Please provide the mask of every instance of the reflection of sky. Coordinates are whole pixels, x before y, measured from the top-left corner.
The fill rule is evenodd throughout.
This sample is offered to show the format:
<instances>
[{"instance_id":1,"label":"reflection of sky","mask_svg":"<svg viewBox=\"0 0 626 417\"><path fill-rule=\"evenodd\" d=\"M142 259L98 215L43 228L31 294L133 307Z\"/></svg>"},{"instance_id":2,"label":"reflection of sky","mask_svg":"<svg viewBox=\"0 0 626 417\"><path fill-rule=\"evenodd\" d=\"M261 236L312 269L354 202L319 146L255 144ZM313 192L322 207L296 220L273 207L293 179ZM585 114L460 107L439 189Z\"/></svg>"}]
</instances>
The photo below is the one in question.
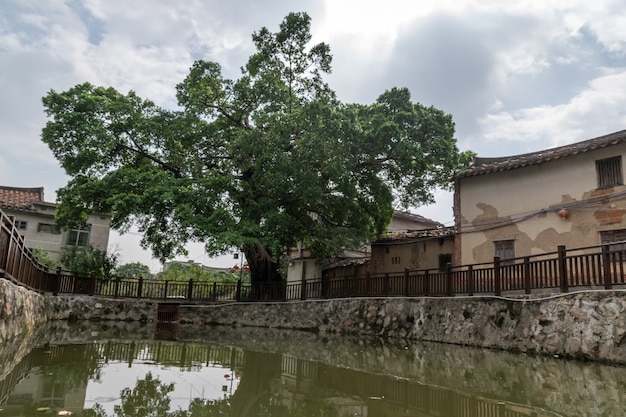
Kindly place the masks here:
<instances>
[{"instance_id":1,"label":"reflection of sky","mask_svg":"<svg viewBox=\"0 0 626 417\"><path fill-rule=\"evenodd\" d=\"M224 377L231 373L230 369L211 365L190 371L182 370L178 367L166 367L162 365L138 363L134 362L130 368L127 363L119 363L111 362L104 365L101 372L101 377L99 381L89 380L87 388L84 408L92 408L97 402L105 409L108 414L112 414L114 405L120 403L120 391L126 388L134 388L138 379L144 379L147 373L151 372L154 379L158 379L164 384L174 383L174 390L169 394L170 400L170 409L174 411L180 408L186 410L191 400L195 398L201 398L207 400L213 400L224 398L223 386L227 386L226 396L234 393L239 380L232 380L232 392L231 388L231 380Z\"/></svg>"}]
</instances>

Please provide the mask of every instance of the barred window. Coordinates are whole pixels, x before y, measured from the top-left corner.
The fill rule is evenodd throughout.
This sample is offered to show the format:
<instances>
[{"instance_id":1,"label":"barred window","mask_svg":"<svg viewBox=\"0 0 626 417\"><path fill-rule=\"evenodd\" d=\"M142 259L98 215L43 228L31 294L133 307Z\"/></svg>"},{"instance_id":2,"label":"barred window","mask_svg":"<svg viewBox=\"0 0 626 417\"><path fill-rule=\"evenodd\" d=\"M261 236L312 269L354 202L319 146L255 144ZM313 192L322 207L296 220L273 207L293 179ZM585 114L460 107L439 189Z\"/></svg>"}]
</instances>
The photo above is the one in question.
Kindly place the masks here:
<instances>
[{"instance_id":1,"label":"barred window","mask_svg":"<svg viewBox=\"0 0 626 417\"><path fill-rule=\"evenodd\" d=\"M617 185L623 185L622 161L620 156L599 160L596 161L596 166L598 187L601 188L611 187Z\"/></svg>"}]
</instances>

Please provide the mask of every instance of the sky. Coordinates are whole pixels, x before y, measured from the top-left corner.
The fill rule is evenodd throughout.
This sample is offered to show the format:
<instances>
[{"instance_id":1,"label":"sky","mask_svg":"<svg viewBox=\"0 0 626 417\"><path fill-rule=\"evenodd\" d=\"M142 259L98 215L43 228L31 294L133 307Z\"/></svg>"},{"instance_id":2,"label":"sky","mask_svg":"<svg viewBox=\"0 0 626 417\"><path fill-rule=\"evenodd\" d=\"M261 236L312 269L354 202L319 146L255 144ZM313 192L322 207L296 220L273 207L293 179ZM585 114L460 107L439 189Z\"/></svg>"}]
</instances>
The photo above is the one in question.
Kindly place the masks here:
<instances>
[{"instance_id":1,"label":"sky","mask_svg":"<svg viewBox=\"0 0 626 417\"><path fill-rule=\"evenodd\" d=\"M472 151L483 157L517 155L572 143L626 129L626 11L621 0L517 0L385 0L232 0L228 2L212 0L0 0L0 185L20 187L44 187L46 200L54 203L57 189L64 186L69 179L41 138L41 131L47 121L41 99L51 90L62 92L81 82L113 87L125 94L131 91L166 108L176 108L175 85L183 80L195 59L219 62L227 78L238 79L240 68L254 51L250 35L264 26L274 32L289 12L307 12L312 18L313 42L329 43L333 57L333 72L325 78L342 102L370 104L383 92L394 87L408 87L414 101L446 111L453 116L459 149ZM141 262L158 271L161 264L139 248L140 235L133 231L122 236L112 231L109 249L118 252L120 263ZM438 190L434 205L412 208L413 212L451 226L453 221L451 192ZM188 259L214 266L232 266L236 262L231 253L216 259L207 258L200 244L190 244Z\"/></svg>"}]
</instances>

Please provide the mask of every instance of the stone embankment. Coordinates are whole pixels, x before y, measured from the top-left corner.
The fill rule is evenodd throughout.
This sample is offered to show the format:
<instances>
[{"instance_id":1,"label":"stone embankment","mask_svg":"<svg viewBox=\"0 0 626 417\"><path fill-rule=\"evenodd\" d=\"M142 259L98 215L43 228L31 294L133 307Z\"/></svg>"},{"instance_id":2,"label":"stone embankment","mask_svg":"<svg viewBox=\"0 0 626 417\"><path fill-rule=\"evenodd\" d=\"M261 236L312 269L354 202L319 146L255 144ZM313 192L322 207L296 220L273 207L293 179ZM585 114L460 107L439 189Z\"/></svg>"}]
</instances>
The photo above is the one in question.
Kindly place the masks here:
<instances>
[{"instance_id":1,"label":"stone embankment","mask_svg":"<svg viewBox=\"0 0 626 417\"><path fill-rule=\"evenodd\" d=\"M375 336L446 343L592 360L626 364L626 291L586 291L552 296L534 296L513 298L493 297L411 298L377 298L314 300L280 303L239 303L211 305L180 304L180 323L197 326L210 325L242 326L305 330L315 332ZM113 299L83 296L41 296L16 287L11 290L4 284L0 289L0 343L47 320L112 320L154 322L157 318L157 302L131 299Z\"/></svg>"},{"instance_id":2,"label":"stone embankment","mask_svg":"<svg viewBox=\"0 0 626 417\"><path fill-rule=\"evenodd\" d=\"M488 297L345 299L283 303L235 304L215 306L186 306L181 308L181 321L212 324L285 328L349 334L358 334L447 343L548 355L553 355L626 364L626 291L587 291L539 298L535 297L516 298Z\"/></svg>"},{"instance_id":3,"label":"stone embankment","mask_svg":"<svg viewBox=\"0 0 626 417\"><path fill-rule=\"evenodd\" d=\"M31 331L40 324L44 324L48 318L48 305L44 296L11 283L10 281L0 278L0 344L19 336L21 337Z\"/></svg>"}]
</instances>

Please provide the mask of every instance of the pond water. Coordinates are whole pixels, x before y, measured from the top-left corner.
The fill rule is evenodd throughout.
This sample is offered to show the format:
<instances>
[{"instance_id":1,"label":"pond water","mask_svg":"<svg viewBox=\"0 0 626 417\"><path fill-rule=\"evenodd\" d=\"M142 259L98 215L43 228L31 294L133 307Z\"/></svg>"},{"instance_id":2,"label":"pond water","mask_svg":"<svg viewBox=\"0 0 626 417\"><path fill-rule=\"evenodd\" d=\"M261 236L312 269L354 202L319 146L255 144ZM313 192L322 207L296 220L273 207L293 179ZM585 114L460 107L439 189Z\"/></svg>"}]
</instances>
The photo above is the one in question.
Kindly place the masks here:
<instances>
[{"instance_id":1,"label":"pond water","mask_svg":"<svg viewBox=\"0 0 626 417\"><path fill-rule=\"evenodd\" d=\"M192 417L209 416L342 416L462 416L467 417L626 416L626 367L447 345L265 329L195 326L159 328L131 323L83 323L71 325L57 322L37 331L19 343L0 347L0 417L57 415L138 417L151 416Z\"/></svg>"}]
</instances>

